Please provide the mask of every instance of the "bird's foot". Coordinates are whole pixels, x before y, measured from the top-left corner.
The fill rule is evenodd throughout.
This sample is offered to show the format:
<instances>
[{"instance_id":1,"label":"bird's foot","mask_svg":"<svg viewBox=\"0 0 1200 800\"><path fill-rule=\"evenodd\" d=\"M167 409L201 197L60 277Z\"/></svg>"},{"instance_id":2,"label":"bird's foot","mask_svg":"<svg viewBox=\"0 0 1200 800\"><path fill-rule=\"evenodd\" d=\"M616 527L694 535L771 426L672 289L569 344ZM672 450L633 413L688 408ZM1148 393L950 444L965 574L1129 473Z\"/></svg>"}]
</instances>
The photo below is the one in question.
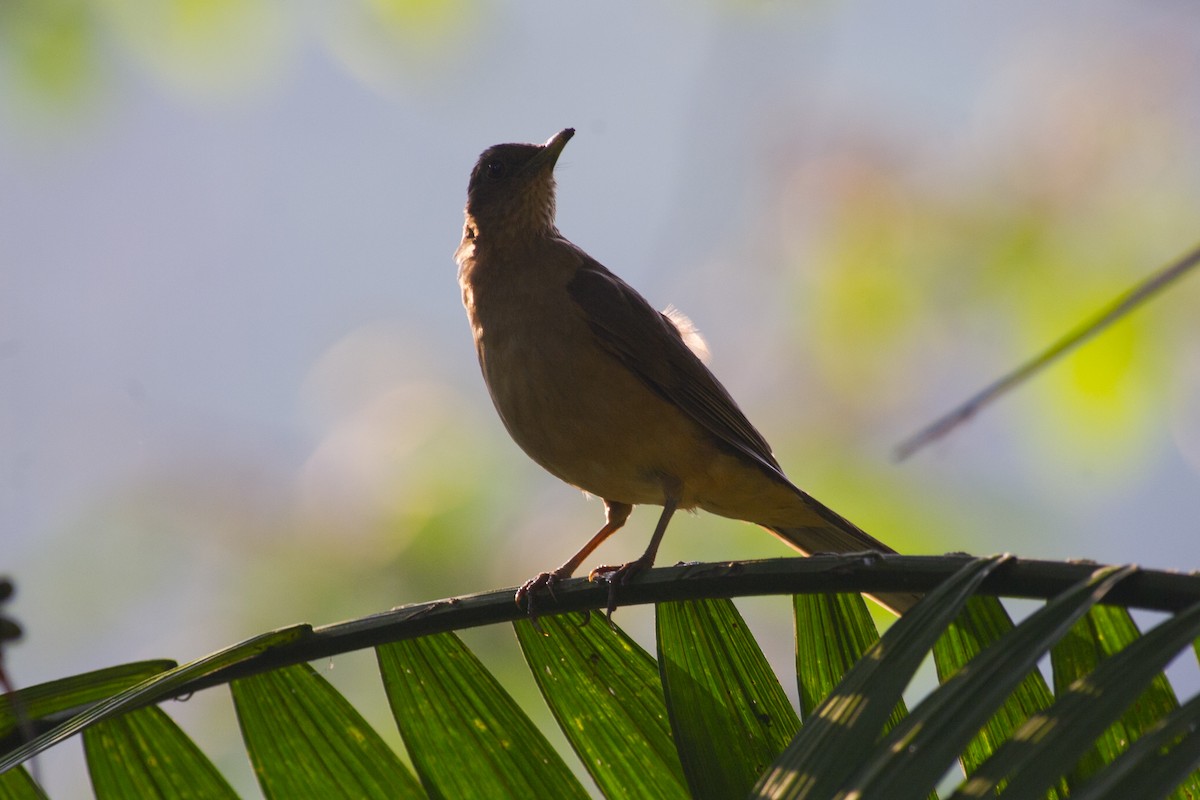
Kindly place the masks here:
<instances>
[{"instance_id":1,"label":"bird's foot","mask_svg":"<svg viewBox=\"0 0 1200 800\"><path fill-rule=\"evenodd\" d=\"M539 633L544 633L538 622L539 613L537 609L535 599L538 592L545 590L555 600L554 588L564 577L559 571L540 573L520 586L515 594L515 601L519 608L524 603L526 607L529 621Z\"/></svg>"},{"instance_id":2,"label":"bird's foot","mask_svg":"<svg viewBox=\"0 0 1200 800\"><path fill-rule=\"evenodd\" d=\"M643 557L621 565L604 565L598 566L591 571L588 577L589 581L605 581L609 587L609 593L606 614L609 624L612 625L612 617L617 605L616 595L618 587L626 585L638 574L652 565L652 560Z\"/></svg>"}]
</instances>

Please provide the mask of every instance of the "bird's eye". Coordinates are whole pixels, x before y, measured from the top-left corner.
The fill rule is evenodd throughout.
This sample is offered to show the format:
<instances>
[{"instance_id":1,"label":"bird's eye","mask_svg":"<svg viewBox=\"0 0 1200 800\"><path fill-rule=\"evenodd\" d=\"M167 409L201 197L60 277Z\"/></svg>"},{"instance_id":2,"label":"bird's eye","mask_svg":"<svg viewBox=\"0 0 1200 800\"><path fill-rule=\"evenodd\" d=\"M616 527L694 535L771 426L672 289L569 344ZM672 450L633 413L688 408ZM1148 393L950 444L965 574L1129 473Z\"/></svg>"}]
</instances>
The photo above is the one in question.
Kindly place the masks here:
<instances>
[{"instance_id":1,"label":"bird's eye","mask_svg":"<svg viewBox=\"0 0 1200 800\"><path fill-rule=\"evenodd\" d=\"M488 178L498 178L504 175L506 169L506 165L503 161L496 160L487 162L485 168Z\"/></svg>"}]
</instances>

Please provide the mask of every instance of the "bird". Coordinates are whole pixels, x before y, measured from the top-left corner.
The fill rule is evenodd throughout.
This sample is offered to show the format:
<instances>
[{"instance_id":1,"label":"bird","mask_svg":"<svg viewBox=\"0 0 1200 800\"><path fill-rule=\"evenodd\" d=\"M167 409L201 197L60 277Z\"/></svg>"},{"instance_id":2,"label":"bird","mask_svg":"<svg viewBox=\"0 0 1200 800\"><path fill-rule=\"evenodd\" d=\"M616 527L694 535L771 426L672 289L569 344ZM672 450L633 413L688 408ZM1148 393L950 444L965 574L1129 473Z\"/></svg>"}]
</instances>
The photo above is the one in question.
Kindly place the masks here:
<instances>
[{"instance_id":1,"label":"bird","mask_svg":"<svg viewBox=\"0 0 1200 800\"><path fill-rule=\"evenodd\" d=\"M769 446L702 359L701 340L681 313L658 311L631 286L562 235L556 226L555 165L575 130L566 127L543 144L511 143L491 146L480 155L469 178L462 239L455 254L462 297L485 384L502 423L515 443L536 463L561 480L603 500L606 522L576 553L556 569L538 574L516 590L517 605L527 600L530 617L535 619L534 596L572 576L598 546L623 527L636 504L663 507L645 553L629 563L597 566L588 577L609 582L609 618L616 606L616 590L652 565L674 512L696 509L761 525L801 553L896 552L790 482ZM873 596L876 601L898 615L912 606L920 595L896 591Z\"/></svg>"}]
</instances>

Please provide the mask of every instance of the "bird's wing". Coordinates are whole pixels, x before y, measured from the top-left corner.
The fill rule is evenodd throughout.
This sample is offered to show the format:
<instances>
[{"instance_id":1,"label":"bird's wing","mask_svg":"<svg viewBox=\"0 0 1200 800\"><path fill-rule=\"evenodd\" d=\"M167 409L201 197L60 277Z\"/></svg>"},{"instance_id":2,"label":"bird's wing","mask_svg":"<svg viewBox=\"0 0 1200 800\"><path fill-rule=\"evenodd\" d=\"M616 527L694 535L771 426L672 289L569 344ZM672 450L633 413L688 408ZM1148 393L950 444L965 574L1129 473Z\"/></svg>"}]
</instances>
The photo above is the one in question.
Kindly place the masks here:
<instances>
[{"instance_id":1,"label":"bird's wing","mask_svg":"<svg viewBox=\"0 0 1200 800\"><path fill-rule=\"evenodd\" d=\"M583 262L567 286L569 294L582 311L600 347L616 358L660 396L681 409L725 446L747 456L775 475L786 480L766 441L743 414L727 391L687 345L681 332L669 318L656 310L635 290L596 261L580 251Z\"/></svg>"}]
</instances>

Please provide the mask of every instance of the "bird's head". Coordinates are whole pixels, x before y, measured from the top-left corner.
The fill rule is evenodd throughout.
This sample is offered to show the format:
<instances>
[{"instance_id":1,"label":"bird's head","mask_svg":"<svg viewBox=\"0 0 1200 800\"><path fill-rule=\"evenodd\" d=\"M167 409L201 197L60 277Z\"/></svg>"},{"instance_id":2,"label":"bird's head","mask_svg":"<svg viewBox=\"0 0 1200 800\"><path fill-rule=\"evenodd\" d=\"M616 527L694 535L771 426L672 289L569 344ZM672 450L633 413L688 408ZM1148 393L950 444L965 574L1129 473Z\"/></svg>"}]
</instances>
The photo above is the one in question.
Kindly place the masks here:
<instances>
[{"instance_id":1,"label":"bird's head","mask_svg":"<svg viewBox=\"0 0 1200 800\"><path fill-rule=\"evenodd\" d=\"M465 211L467 218L467 236L498 239L548 233L554 230L555 212L555 192L554 167L562 150L574 134L574 129L568 128L559 132L544 144L500 144L489 148L482 153L471 174Z\"/></svg>"}]
</instances>

